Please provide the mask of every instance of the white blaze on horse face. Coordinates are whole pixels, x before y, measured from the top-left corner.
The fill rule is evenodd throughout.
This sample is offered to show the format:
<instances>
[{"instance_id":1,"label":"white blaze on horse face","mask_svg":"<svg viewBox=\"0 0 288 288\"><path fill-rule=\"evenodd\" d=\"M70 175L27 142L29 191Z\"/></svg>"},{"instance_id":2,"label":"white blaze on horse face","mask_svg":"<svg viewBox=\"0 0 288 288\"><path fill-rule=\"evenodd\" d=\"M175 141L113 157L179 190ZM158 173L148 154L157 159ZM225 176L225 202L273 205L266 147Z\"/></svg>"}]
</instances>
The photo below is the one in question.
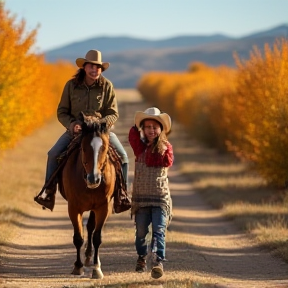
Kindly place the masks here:
<instances>
[{"instance_id":1,"label":"white blaze on horse face","mask_svg":"<svg viewBox=\"0 0 288 288\"><path fill-rule=\"evenodd\" d=\"M101 138L97 136L94 136L90 144L92 146L94 153L94 166L93 171L95 184L99 178L100 181L101 179L101 171L98 171L97 167L99 152L100 149L103 144L103 142Z\"/></svg>"}]
</instances>

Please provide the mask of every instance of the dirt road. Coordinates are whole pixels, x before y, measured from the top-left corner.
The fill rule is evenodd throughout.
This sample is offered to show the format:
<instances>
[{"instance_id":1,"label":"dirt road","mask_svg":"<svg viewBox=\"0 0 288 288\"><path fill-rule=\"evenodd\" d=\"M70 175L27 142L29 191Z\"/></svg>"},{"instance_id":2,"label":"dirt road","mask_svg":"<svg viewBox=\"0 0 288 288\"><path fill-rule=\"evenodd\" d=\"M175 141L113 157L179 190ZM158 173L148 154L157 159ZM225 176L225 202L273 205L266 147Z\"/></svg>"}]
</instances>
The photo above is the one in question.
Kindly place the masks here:
<instances>
[{"instance_id":1,"label":"dirt road","mask_svg":"<svg viewBox=\"0 0 288 288\"><path fill-rule=\"evenodd\" d=\"M37 204L32 204L31 217L27 217L20 223L12 242L4 247L5 251L1 258L0 267L0 287L14 288L59 287L187 287L250 287L274 287L288 287L288 265L279 259L273 257L266 251L260 250L251 239L241 232L230 222L224 219L221 214L204 203L199 195L191 189L191 184L178 172L177 154L181 149L181 145L190 145L184 135L175 126L169 139L175 148L176 158L175 164L170 171L170 185L172 193L174 207L173 211L174 217L167 233L167 261L164 266L165 274L163 278L156 281L151 278L149 272L141 274L134 272L136 257L134 245L134 225L128 211L119 215L112 214L103 232L103 243L100 249L100 254L104 279L100 280L90 280L91 270L87 269L83 277L74 277L70 275L75 259L75 249L72 242L73 230L67 213L66 202L58 194L56 207L53 212L41 210ZM133 179L133 159L132 152L127 142L127 133L129 128L133 123L133 115L136 110L143 110L148 107L141 102L120 103L121 118L116 127L117 134L125 145L131 160L129 177ZM62 129L56 121L47 125L45 134L57 125ZM116 239L119 231L126 231L124 239ZM33 202L34 190L30 195ZM43 150L43 155L46 155L46 146ZM37 137L33 134L30 138Z\"/></svg>"}]
</instances>

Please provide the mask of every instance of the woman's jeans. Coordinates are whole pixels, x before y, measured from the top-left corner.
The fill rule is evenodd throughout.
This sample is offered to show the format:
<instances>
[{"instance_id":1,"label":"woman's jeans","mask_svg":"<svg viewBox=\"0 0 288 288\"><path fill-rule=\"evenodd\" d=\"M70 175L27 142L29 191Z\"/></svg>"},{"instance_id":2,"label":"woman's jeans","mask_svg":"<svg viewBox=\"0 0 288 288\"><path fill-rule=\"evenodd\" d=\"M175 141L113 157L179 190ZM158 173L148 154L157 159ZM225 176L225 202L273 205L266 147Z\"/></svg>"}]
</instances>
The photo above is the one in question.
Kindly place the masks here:
<instances>
[{"instance_id":1,"label":"woman's jeans","mask_svg":"<svg viewBox=\"0 0 288 288\"><path fill-rule=\"evenodd\" d=\"M152 222L152 236L150 248L153 253L154 251L160 260L165 259L165 246L166 248L165 239L167 216L166 211L159 207L141 207L135 214L136 234L135 241L136 251L139 256L146 256L148 253L148 245L146 239L146 237L149 232L149 226Z\"/></svg>"},{"instance_id":2,"label":"woman's jeans","mask_svg":"<svg viewBox=\"0 0 288 288\"><path fill-rule=\"evenodd\" d=\"M128 165L129 161L127 153L119 140L115 133L111 132L110 133L109 138L110 136L110 142L112 145L116 150L121 159L122 165L122 170L124 178L124 179L126 182L127 190L128 188Z\"/></svg>"},{"instance_id":3,"label":"woman's jeans","mask_svg":"<svg viewBox=\"0 0 288 288\"><path fill-rule=\"evenodd\" d=\"M57 141L52 148L48 151L48 155L46 172L45 183L48 181L58 166L58 159L57 159L67 148L73 138L71 134L68 130L57 140Z\"/></svg>"},{"instance_id":4,"label":"woman's jeans","mask_svg":"<svg viewBox=\"0 0 288 288\"><path fill-rule=\"evenodd\" d=\"M57 159L67 148L73 138L71 135L71 133L67 130L58 140L53 147L49 150L48 155L47 166L46 171L45 184L48 181L58 166L58 159ZM110 142L117 152L121 158L122 164L123 174L127 184L128 186L128 157L126 152L124 148L115 133L111 132L110 133Z\"/></svg>"}]
</instances>

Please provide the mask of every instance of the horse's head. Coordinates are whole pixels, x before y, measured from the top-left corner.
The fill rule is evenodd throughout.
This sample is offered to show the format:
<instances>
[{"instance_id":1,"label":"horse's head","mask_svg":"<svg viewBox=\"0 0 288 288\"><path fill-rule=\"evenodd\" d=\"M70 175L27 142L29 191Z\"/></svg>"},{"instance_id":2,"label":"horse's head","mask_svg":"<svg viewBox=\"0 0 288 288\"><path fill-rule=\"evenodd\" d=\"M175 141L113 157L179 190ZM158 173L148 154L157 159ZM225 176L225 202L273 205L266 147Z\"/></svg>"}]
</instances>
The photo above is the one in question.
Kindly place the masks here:
<instances>
[{"instance_id":1,"label":"horse's head","mask_svg":"<svg viewBox=\"0 0 288 288\"><path fill-rule=\"evenodd\" d=\"M84 123L82 135L81 148L81 155L82 163L84 167L86 173L85 178L87 185L87 187L92 189L96 188L100 185L103 175L103 171L106 163L108 150L109 146L109 132L107 131L105 123L101 124L99 122L100 117L94 116L88 116L83 114L84 119Z\"/></svg>"}]
</instances>

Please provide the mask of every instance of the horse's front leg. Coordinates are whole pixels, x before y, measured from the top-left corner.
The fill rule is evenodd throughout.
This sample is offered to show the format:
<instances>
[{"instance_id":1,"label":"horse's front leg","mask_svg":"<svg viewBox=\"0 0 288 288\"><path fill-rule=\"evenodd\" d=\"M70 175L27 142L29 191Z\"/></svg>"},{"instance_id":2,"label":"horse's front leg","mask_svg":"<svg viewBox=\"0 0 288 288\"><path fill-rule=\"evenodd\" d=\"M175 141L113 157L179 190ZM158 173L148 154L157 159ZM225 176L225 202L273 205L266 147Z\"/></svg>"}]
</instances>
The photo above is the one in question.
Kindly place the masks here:
<instances>
[{"instance_id":1,"label":"horse's front leg","mask_svg":"<svg viewBox=\"0 0 288 288\"><path fill-rule=\"evenodd\" d=\"M88 235L87 240L87 245L85 251L85 264L83 264L87 267L91 266L92 262L93 250L92 242L92 238L93 232L95 228L95 213L92 211L91 210L89 216L86 227Z\"/></svg>"},{"instance_id":2,"label":"horse's front leg","mask_svg":"<svg viewBox=\"0 0 288 288\"><path fill-rule=\"evenodd\" d=\"M94 266L92 274L92 278L98 279L102 279L104 276L101 269L101 264L99 256L99 248L102 242L101 235L101 229L99 230L95 230L93 236L94 255Z\"/></svg>"},{"instance_id":3,"label":"horse's front leg","mask_svg":"<svg viewBox=\"0 0 288 288\"><path fill-rule=\"evenodd\" d=\"M98 279L102 279L104 276L101 269L101 264L99 254L99 248L102 242L102 237L101 235L102 229L109 215L109 207L102 206L102 209L95 211L95 224L96 222L95 230L93 236L94 256L94 268L92 274L92 278Z\"/></svg>"},{"instance_id":4,"label":"horse's front leg","mask_svg":"<svg viewBox=\"0 0 288 288\"><path fill-rule=\"evenodd\" d=\"M81 260L81 248L83 244L84 240L83 238L82 219L82 214L75 212L76 208L75 210L69 206L68 210L71 221L74 228L74 230L73 243L76 248L76 254L77 252L76 260L74 264L74 268L71 274L76 275L80 275L84 274L84 270L82 261Z\"/></svg>"}]
</instances>

